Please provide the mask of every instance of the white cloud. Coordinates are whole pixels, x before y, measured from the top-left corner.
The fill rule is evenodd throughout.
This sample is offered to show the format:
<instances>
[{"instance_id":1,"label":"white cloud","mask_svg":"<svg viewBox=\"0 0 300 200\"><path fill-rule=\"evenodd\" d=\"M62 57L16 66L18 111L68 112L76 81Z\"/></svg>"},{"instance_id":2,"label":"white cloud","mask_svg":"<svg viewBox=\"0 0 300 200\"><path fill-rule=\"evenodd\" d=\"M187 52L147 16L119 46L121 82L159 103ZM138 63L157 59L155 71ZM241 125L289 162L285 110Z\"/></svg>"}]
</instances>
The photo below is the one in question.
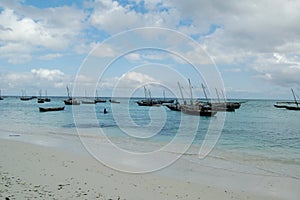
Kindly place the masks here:
<instances>
[{"instance_id":1,"label":"white cloud","mask_svg":"<svg viewBox=\"0 0 300 200\"><path fill-rule=\"evenodd\" d=\"M125 57L128 61L133 62L140 61L141 59L141 58L140 54L136 53L132 53L125 55Z\"/></svg>"},{"instance_id":2,"label":"white cloud","mask_svg":"<svg viewBox=\"0 0 300 200\"><path fill-rule=\"evenodd\" d=\"M225 72L229 72L236 73L241 72L241 69L239 68L231 68L227 69L224 69Z\"/></svg>"},{"instance_id":3,"label":"white cloud","mask_svg":"<svg viewBox=\"0 0 300 200\"><path fill-rule=\"evenodd\" d=\"M65 74L61 71L57 69L54 69L52 70L40 68L41 69L32 69L31 72L36 78L41 79L46 79L50 81L56 80L59 79L59 80L63 79L64 75Z\"/></svg>"},{"instance_id":4,"label":"white cloud","mask_svg":"<svg viewBox=\"0 0 300 200\"><path fill-rule=\"evenodd\" d=\"M47 54L39 57L40 60L50 60L62 57L63 55L59 53L56 53L52 54Z\"/></svg>"},{"instance_id":5,"label":"white cloud","mask_svg":"<svg viewBox=\"0 0 300 200\"><path fill-rule=\"evenodd\" d=\"M123 89L127 89L138 88L144 85L157 83L155 84L158 84L162 82L154 78L149 75L143 73L132 71L122 75L119 77L107 78L101 81L101 87L111 89L115 87L116 87L121 90Z\"/></svg>"},{"instance_id":6,"label":"white cloud","mask_svg":"<svg viewBox=\"0 0 300 200\"><path fill-rule=\"evenodd\" d=\"M47 88L60 87L64 86L71 80L70 76L66 75L61 71L57 69L45 69L41 68L39 69L33 69L29 72L11 72L1 73L0 76L0 83L3 87L8 88L11 90L15 90L19 91L22 88L33 88L37 90L43 88Z\"/></svg>"},{"instance_id":7,"label":"white cloud","mask_svg":"<svg viewBox=\"0 0 300 200\"><path fill-rule=\"evenodd\" d=\"M148 12L143 13L135 11L132 7L134 5L121 6L117 1L109 0L96 0L92 6L94 10L90 18L90 21L92 25L111 34L112 33L116 33L127 30L133 28L149 26L164 27L175 28L179 20L179 16L176 9L170 7L167 11L160 8L168 5L162 1L158 1L152 2L149 1L145 2L145 6Z\"/></svg>"},{"instance_id":8,"label":"white cloud","mask_svg":"<svg viewBox=\"0 0 300 200\"><path fill-rule=\"evenodd\" d=\"M10 63L20 63L25 61L29 61L33 52L43 49L59 50L66 49L76 43L81 31L84 27L83 23L85 18L83 11L73 7L61 7L41 9L31 6L22 5L18 2L1 1L0 6L1 10L0 15L0 42L1 46L0 51L5 51L6 53L0 54L0 58L7 58ZM28 59L15 59L20 56L23 58L25 57ZM10 47L15 46L14 49ZM9 51L6 49L12 49Z\"/></svg>"},{"instance_id":9,"label":"white cloud","mask_svg":"<svg viewBox=\"0 0 300 200\"><path fill-rule=\"evenodd\" d=\"M250 66L254 71L256 73L256 77L272 84L278 85L284 87L291 87L300 85L300 58L296 56L287 54L280 54L277 53L273 54L263 54L259 56L257 60Z\"/></svg>"}]
</instances>

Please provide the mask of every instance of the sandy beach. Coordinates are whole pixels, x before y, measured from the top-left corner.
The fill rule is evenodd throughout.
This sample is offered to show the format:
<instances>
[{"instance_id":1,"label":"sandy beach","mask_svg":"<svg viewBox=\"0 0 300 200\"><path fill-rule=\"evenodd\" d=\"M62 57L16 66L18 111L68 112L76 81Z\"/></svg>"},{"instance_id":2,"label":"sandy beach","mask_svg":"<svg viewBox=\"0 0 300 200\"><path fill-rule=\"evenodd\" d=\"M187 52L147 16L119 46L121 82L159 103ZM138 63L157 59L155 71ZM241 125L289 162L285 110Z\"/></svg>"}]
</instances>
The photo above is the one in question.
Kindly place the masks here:
<instances>
[{"instance_id":1,"label":"sandy beach","mask_svg":"<svg viewBox=\"0 0 300 200\"><path fill-rule=\"evenodd\" d=\"M205 181L202 183L196 183L163 176L158 173L152 173L137 175L121 173L104 166L96 160L91 157L80 155L54 148L46 147L15 141L1 139L0 142L0 195L1 199L96 199L127 199L131 200L138 199L229 199L290 199L284 198L276 197L276 191L273 195L268 192L266 194L253 192L250 190L233 190L226 187L217 187L209 184ZM213 169L208 170L203 167L199 166L199 173L206 173L206 171L216 173ZM223 177L222 172L214 176ZM232 179L238 178L231 173Z\"/></svg>"}]
</instances>

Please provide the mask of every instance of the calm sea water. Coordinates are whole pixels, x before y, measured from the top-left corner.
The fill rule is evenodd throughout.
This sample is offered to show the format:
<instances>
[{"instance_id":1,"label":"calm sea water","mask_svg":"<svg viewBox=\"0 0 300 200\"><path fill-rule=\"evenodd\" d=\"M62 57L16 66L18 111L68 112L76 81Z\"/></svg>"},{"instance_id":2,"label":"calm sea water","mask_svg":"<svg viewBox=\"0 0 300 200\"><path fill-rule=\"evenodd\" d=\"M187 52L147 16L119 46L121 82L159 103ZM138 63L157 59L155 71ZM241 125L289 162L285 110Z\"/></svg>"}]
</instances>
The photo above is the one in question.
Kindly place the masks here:
<instances>
[{"instance_id":1,"label":"calm sea water","mask_svg":"<svg viewBox=\"0 0 300 200\"><path fill-rule=\"evenodd\" d=\"M110 102L93 105L81 105L72 110L72 106L66 106L64 111L40 113L38 107L48 107L63 106L64 97L53 97L51 102L43 104L38 104L36 99L29 101L21 101L15 97L8 97L0 103L0 137L27 141L43 145L62 146L68 144L71 149L72 144L65 141L72 140L78 140L76 128L84 132L97 131L100 127L111 140L123 148L141 152L151 151L170 142L176 135L182 119L180 112L171 111L164 107L140 107L135 103L136 99L130 99L128 109L124 108L126 104L127 99L120 99L121 104L114 104L112 109ZM273 108L274 100L248 100L236 112L226 113L224 125L212 155L223 160L227 160L261 167L265 170L270 170L275 173L300 178L299 169L300 162L300 112ZM199 125L191 148L195 154L200 147L204 139L211 120L217 121L221 118L219 114L212 118L192 116L188 116L190 121L199 120ZM180 140L184 145L193 136L187 129ZM196 163L201 161L194 159L187 153L185 159ZM109 114L103 114L104 107L108 110ZM124 128L125 132L120 130L120 126ZM73 117L75 111L76 124Z\"/></svg>"}]
</instances>

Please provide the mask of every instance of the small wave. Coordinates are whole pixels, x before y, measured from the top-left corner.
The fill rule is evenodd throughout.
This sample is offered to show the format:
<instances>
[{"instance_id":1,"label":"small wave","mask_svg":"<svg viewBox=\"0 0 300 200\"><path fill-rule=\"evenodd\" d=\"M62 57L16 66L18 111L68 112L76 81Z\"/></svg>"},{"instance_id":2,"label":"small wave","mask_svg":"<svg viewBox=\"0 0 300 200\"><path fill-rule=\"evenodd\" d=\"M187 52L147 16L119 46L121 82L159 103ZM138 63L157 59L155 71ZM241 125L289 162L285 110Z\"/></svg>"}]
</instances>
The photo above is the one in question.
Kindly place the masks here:
<instances>
[{"instance_id":1,"label":"small wave","mask_svg":"<svg viewBox=\"0 0 300 200\"><path fill-rule=\"evenodd\" d=\"M68 124L60 126L63 128L85 128L83 129L92 128L104 128L117 127L117 125L113 124L96 124L92 123L82 124L77 124L71 123L73 124Z\"/></svg>"}]
</instances>

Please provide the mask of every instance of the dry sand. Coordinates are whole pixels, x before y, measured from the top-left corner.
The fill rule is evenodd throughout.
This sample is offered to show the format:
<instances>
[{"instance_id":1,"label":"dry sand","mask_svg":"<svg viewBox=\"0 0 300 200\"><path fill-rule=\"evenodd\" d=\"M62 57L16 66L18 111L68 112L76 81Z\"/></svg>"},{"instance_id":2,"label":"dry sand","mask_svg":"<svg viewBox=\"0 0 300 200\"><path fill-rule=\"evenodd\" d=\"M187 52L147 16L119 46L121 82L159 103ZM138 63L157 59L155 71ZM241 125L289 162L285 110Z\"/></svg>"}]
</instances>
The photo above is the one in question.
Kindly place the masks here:
<instances>
[{"instance_id":1,"label":"dry sand","mask_svg":"<svg viewBox=\"0 0 300 200\"><path fill-rule=\"evenodd\" d=\"M121 173L104 166L93 158L82 155L78 155L58 149L19 142L15 141L0 139L0 199L94 199L108 199L121 200L166 199L206 199L211 200L215 199L219 200L234 199L278 199L272 196L254 193L246 190L239 190L235 191L224 187L217 187L204 183L202 184L170 178L153 173L137 175Z\"/></svg>"}]
</instances>

